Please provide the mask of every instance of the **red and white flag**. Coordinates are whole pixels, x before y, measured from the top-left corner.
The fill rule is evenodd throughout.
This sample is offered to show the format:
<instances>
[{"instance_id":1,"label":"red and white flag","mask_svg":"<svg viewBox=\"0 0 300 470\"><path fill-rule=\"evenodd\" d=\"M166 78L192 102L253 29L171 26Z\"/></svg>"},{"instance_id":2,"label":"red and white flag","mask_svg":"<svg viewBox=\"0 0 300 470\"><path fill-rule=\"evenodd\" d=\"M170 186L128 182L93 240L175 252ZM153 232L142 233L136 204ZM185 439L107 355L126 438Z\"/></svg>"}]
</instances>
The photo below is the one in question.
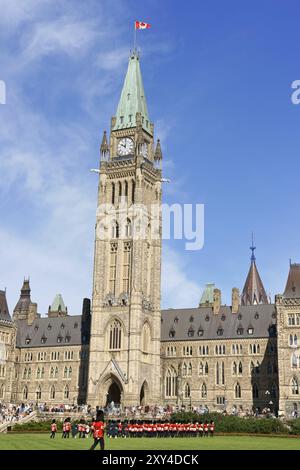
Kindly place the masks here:
<instances>
[{"instance_id":1,"label":"red and white flag","mask_svg":"<svg viewBox=\"0 0 300 470\"><path fill-rule=\"evenodd\" d=\"M142 29L147 29L151 27L152 26L148 23L137 21L135 21L135 27L136 31L138 28L139 30Z\"/></svg>"}]
</instances>

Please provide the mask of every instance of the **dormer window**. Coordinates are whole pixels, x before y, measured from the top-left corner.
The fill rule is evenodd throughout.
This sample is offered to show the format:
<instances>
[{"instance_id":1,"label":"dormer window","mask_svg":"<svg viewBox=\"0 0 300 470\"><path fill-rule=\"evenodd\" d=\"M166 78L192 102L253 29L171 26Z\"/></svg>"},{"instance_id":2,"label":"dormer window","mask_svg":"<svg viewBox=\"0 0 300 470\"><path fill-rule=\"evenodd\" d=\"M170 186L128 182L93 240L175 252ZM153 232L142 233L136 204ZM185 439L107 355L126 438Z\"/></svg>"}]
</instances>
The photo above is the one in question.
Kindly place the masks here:
<instances>
[{"instance_id":1,"label":"dormer window","mask_svg":"<svg viewBox=\"0 0 300 470\"><path fill-rule=\"evenodd\" d=\"M238 327L237 331L237 335L243 335L244 329L242 327Z\"/></svg>"},{"instance_id":2,"label":"dormer window","mask_svg":"<svg viewBox=\"0 0 300 470\"><path fill-rule=\"evenodd\" d=\"M189 320L191 324L194 320L194 318L192 315Z\"/></svg>"},{"instance_id":3,"label":"dormer window","mask_svg":"<svg viewBox=\"0 0 300 470\"><path fill-rule=\"evenodd\" d=\"M78 328L78 324L79 323L75 322L74 327L74 329L77 329Z\"/></svg>"},{"instance_id":4,"label":"dormer window","mask_svg":"<svg viewBox=\"0 0 300 470\"><path fill-rule=\"evenodd\" d=\"M123 124L124 120L124 116L121 116L120 119L120 123Z\"/></svg>"},{"instance_id":5,"label":"dormer window","mask_svg":"<svg viewBox=\"0 0 300 470\"><path fill-rule=\"evenodd\" d=\"M194 335L194 328L192 327L190 327L188 331L188 335L189 337L193 337Z\"/></svg>"},{"instance_id":6,"label":"dormer window","mask_svg":"<svg viewBox=\"0 0 300 470\"><path fill-rule=\"evenodd\" d=\"M175 329L173 328L171 328L169 332L169 336L170 338L174 338L176 333L175 334Z\"/></svg>"},{"instance_id":7,"label":"dormer window","mask_svg":"<svg viewBox=\"0 0 300 470\"><path fill-rule=\"evenodd\" d=\"M203 336L204 332L205 331L201 328L199 328L198 331L198 336L201 337Z\"/></svg>"},{"instance_id":8,"label":"dormer window","mask_svg":"<svg viewBox=\"0 0 300 470\"><path fill-rule=\"evenodd\" d=\"M25 343L28 344L30 344L31 340L30 336L28 334L25 340Z\"/></svg>"},{"instance_id":9,"label":"dormer window","mask_svg":"<svg viewBox=\"0 0 300 470\"><path fill-rule=\"evenodd\" d=\"M256 320L259 319L259 315L258 312L256 312L254 317Z\"/></svg>"},{"instance_id":10,"label":"dormer window","mask_svg":"<svg viewBox=\"0 0 300 470\"><path fill-rule=\"evenodd\" d=\"M222 328L218 328L217 333L218 336L222 336L223 334L223 329Z\"/></svg>"},{"instance_id":11,"label":"dormer window","mask_svg":"<svg viewBox=\"0 0 300 470\"><path fill-rule=\"evenodd\" d=\"M208 322L210 318L209 315L206 315L205 320L206 321Z\"/></svg>"},{"instance_id":12,"label":"dormer window","mask_svg":"<svg viewBox=\"0 0 300 470\"><path fill-rule=\"evenodd\" d=\"M36 326L34 327L35 331L38 331L39 327L38 325L34 325Z\"/></svg>"},{"instance_id":13,"label":"dormer window","mask_svg":"<svg viewBox=\"0 0 300 470\"><path fill-rule=\"evenodd\" d=\"M176 325L178 322L178 317L175 317L174 322Z\"/></svg>"},{"instance_id":14,"label":"dormer window","mask_svg":"<svg viewBox=\"0 0 300 470\"><path fill-rule=\"evenodd\" d=\"M51 330L52 329L52 325L49 323L47 327L48 330Z\"/></svg>"},{"instance_id":15,"label":"dormer window","mask_svg":"<svg viewBox=\"0 0 300 470\"><path fill-rule=\"evenodd\" d=\"M64 329L65 327L64 323L61 324L61 329Z\"/></svg>"},{"instance_id":16,"label":"dormer window","mask_svg":"<svg viewBox=\"0 0 300 470\"><path fill-rule=\"evenodd\" d=\"M61 343L62 341L62 336L60 335L58 335L57 339L57 343Z\"/></svg>"},{"instance_id":17,"label":"dormer window","mask_svg":"<svg viewBox=\"0 0 300 470\"><path fill-rule=\"evenodd\" d=\"M242 315L240 313L238 316L238 320L241 320L242 319Z\"/></svg>"},{"instance_id":18,"label":"dormer window","mask_svg":"<svg viewBox=\"0 0 300 470\"><path fill-rule=\"evenodd\" d=\"M41 343L44 344L46 343L47 339L47 338L44 334L41 339Z\"/></svg>"},{"instance_id":19,"label":"dormer window","mask_svg":"<svg viewBox=\"0 0 300 470\"><path fill-rule=\"evenodd\" d=\"M221 317L221 320L224 321L226 320L226 317L224 313Z\"/></svg>"},{"instance_id":20,"label":"dormer window","mask_svg":"<svg viewBox=\"0 0 300 470\"><path fill-rule=\"evenodd\" d=\"M71 337L69 333L68 332L65 338L65 342L67 343L70 343Z\"/></svg>"},{"instance_id":21,"label":"dormer window","mask_svg":"<svg viewBox=\"0 0 300 470\"><path fill-rule=\"evenodd\" d=\"M249 335L253 335L254 330L253 327L249 327L248 330L247 329Z\"/></svg>"}]
</instances>

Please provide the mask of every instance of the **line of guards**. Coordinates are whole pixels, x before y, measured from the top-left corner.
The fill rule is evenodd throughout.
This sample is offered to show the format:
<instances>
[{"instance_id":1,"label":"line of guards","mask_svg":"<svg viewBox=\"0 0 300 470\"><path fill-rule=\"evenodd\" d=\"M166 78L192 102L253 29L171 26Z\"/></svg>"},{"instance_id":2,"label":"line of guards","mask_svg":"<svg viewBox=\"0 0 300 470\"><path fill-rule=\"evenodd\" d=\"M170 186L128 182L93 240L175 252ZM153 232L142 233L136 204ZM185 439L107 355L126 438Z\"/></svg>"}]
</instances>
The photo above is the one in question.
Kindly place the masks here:
<instances>
[{"instance_id":1,"label":"line of guards","mask_svg":"<svg viewBox=\"0 0 300 470\"><path fill-rule=\"evenodd\" d=\"M118 421L110 420L105 423L105 435L110 438L115 438L119 437L124 438L159 437L163 438L172 437L206 437L210 436L213 437L215 429L215 425L214 421L207 422L173 423L167 421L155 422L148 421L144 422L138 421ZM69 438L70 434L74 437L85 438L93 435L93 427L92 423L88 424L85 420L81 420L78 424L74 423L72 426L70 418L64 420L62 436L64 438ZM51 425L51 438L54 438L57 431L57 427L54 419Z\"/></svg>"},{"instance_id":2,"label":"line of guards","mask_svg":"<svg viewBox=\"0 0 300 470\"><path fill-rule=\"evenodd\" d=\"M160 437L164 438L171 437L206 437L210 436L213 437L215 429L214 421L209 422L205 421L204 423L200 422L181 423L159 422L148 422L132 421L128 422L114 421L108 421L106 424L106 435L111 438L122 437L126 438L127 437Z\"/></svg>"}]
</instances>

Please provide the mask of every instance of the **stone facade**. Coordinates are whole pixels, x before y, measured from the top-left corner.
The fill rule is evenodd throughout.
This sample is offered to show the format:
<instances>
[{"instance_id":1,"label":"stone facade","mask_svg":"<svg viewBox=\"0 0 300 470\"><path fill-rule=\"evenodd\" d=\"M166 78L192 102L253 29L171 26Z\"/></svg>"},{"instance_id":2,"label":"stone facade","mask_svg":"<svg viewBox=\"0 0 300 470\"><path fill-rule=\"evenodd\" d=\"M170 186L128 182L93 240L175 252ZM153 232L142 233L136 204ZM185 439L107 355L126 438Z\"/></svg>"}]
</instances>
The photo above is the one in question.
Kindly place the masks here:
<instances>
[{"instance_id":1,"label":"stone facade","mask_svg":"<svg viewBox=\"0 0 300 470\"><path fill-rule=\"evenodd\" d=\"M82 315L69 315L61 295L56 296L46 315L39 315L37 303L32 302L29 280L24 280L20 297L11 319L8 309L5 292L0 290L0 401L46 403L51 405L86 403L95 406L103 406L113 401L124 406L142 404L166 404L183 405L187 408L203 405L212 410L243 410L267 407L289 416L299 405L300 358L298 344L300 332L300 265L292 265L284 294L276 297L275 305L270 303L257 269L253 245L250 268L241 296L237 288L232 289L232 306L222 306L221 291L212 284L207 285L197 308L161 310L161 249L162 153L159 140L154 146L154 125L149 121L138 56L134 52L129 61L129 65L116 115L112 118L110 137L104 134L100 150L101 154L96 227L92 310L88 299L84 299ZM152 206L156 208L155 218L151 210ZM113 211L113 219L106 218ZM142 236L136 236L142 228Z\"/></svg>"}]
</instances>

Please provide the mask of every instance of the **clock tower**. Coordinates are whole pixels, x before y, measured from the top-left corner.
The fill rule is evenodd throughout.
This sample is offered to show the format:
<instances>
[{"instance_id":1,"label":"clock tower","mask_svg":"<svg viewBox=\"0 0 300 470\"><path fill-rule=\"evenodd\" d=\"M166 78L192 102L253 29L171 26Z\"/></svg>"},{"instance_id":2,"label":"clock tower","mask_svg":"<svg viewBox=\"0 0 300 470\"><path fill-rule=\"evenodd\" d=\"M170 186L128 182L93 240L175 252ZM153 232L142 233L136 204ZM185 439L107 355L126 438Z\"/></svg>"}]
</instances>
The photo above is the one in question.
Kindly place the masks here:
<instances>
[{"instance_id":1,"label":"clock tower","mask_svg":"<svg viewBox=\"0 0 300 470\"><path fill-rule=\"evenodd\" d=\"M140 58L135 50L130 57L126 76L116 114L112 119L109 140L105 131L100 149L101 153L95 245L92 318L89 366L88 403L94 406L104 406L113 402L122 406L154 404L160 402L161 392L160 367L161 289L161 167L162 154L159 140L154 148L154 127L149 118L140 67Z\"/></svg>"}]
</instances>

